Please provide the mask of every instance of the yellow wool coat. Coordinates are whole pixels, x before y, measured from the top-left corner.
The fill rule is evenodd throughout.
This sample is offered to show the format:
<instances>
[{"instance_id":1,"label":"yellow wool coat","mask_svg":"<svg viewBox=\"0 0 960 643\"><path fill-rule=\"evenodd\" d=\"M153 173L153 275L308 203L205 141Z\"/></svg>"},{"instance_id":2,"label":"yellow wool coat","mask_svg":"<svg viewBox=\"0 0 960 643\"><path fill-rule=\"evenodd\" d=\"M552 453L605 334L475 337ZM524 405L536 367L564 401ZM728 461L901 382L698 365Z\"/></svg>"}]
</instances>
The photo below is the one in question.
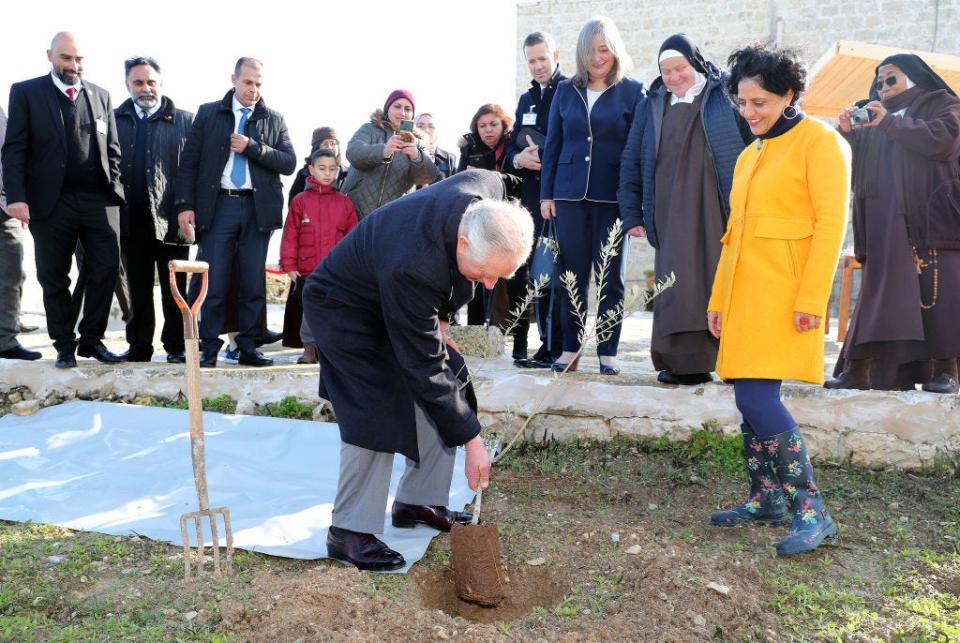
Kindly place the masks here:
<instances>
[{"instance_id":1,"label":"yellow wool coat","mask_svg":"<svg viewBox=\"0 0 960 643\"><path fill-rule=\"evenodd\" d=\"M740 155L734 171L730 215L708 309L723 314L716 373L723 379L747 378L797 380L822 384L824 379L824 327L801 333L794 328L794 311L825 316L846 226L849 205L851 154L848 144L828 125L808 117L781 136L749 144Z\"/></svg>"}]
</instances>

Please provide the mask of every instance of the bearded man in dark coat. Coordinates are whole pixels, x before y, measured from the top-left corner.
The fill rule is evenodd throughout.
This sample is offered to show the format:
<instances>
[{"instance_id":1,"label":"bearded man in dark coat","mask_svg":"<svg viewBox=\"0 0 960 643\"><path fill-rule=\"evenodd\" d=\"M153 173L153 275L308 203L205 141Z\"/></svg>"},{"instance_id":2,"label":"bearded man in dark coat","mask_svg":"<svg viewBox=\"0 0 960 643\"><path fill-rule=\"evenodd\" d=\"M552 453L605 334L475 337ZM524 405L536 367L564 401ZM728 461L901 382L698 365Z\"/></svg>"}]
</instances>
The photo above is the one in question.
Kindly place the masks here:
<instances>
[{"instance_id":1,"label":"bearded man in dark coat","mask_svg":"<svg viewBox=\"0 0 960 643\"><path fill-rule=\"evenodd\" d=\"M879 64L870 98L839 115L839 129L853 149L854 227L856 257L863 265L862 286L848 335L833 378L825 384L826 388L913 390L918 382L926 392L958 393L957 358L960 354L960 334L956 331L960 310L960 98L919 56L897 53ZM868 113L851 118L859 107L865 107Z\"/></svg>"},{"instance_id":2,"label":"bearded man in dark coat","mask_svg":"<svg viewBox=\"0 0 960 643\"><path fill-rule=\"evenodd\" d=\"M456 446L466 446L465 472L471 489L486 487L491 461L481 439L475 399L470 404L465 366L448 334L446 318L472 299L476 282L491 289L498 279L510 277L526 259L532 246L533 224L529 212L507 201L504 180L496 173L472 169L391 202L370 214L337 246L307 280L303 298L304 315L315 336L321 370L320 396L331 401L342 436L338 488L327 543L329 555L363 569L386 570L403 567L405 559L372 534L382 533L394 452L409 458L391 513L394 527L413 527L419 522L447 532L455 522L469 522L469 514L447 510Z\"/></svg>"}]
</instances>

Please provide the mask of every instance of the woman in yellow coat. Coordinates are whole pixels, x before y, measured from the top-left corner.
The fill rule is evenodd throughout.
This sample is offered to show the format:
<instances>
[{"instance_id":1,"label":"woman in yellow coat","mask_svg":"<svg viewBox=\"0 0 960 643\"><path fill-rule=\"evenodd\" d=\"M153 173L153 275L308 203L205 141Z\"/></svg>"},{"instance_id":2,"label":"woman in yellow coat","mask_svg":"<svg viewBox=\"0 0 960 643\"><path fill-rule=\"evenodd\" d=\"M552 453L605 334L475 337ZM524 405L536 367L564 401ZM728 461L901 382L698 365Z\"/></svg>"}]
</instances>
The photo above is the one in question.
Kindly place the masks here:
<instances>
[{"instance_id":1,"label":"woman in yellow coat","mask_svg":"<svg viewBox=\"0 0 960 643\"><path fill-rule=\"evenodd\" d=\"M805 117L796 105L805 85L805 70L791 53L757 46L738 50L731 55L729 89L757 140L742 151L734 172L730 215L707 312L710 331L720 339L717 372L725 380L733 381L737 406L742 414L744 447L751 487L747 501L733 509L712 514L711 523L721 527L754 522L780 524L786 520L785 498L791 507L792 523L788 536L777 545L778 555L787 556L815 549L838 532L817 487L800 430L779 396L784 378L823 384L824 331L822 325L846 226L850 185L850 149L840 136L824 123Z\"/></svg>"}]
</instances>

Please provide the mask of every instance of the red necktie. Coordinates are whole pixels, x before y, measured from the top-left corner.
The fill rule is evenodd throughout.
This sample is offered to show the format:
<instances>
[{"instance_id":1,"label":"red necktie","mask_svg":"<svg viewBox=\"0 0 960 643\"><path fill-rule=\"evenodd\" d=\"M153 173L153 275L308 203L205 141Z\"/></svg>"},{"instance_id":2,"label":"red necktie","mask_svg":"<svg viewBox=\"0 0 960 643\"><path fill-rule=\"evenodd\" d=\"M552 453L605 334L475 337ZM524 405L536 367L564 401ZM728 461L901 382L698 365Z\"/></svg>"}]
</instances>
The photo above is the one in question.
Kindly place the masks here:
<instances>
[{"instance_id":1,"label":"red necktie","mask_svg":"<svg viewBox=\"0 0 960 643\"><path fill-rule=\"evenodd\" d=\"M71 101L75 101L76 99L77 89L73 87L67 87L66 92Z\"/></svg>"}]
</instances>

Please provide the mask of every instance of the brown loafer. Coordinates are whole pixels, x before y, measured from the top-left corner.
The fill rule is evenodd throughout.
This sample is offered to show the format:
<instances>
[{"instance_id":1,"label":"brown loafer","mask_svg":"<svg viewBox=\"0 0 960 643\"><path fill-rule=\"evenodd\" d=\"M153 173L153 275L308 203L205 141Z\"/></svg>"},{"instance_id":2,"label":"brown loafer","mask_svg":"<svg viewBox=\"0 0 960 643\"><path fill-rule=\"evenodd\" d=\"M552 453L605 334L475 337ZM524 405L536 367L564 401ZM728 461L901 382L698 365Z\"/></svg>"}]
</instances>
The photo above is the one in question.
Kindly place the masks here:
<instances>
[{"instance_id":1,"label":"brown loafer","mask_svg":"<svg viewBox=\"0 0 960 643\"><path fill-rule=\"evenodd\" d=\"M423 524L443 532L449 532L454 523L469 524L473 516L468 512L451 511L444 506L413 505L395 501L392 508L392 525L397 528L414 528L418 523Z\"/></svg>"},{"instance_id":2,"label":"brown loafer","mask_svg":"<svg viewBox=\"0 0 960 643\"><path fill-rule=\"evenodd\" d=\"M401 554L391 549L382 541L371 534L361 533L331 526L328 531L327 544L328 557L336 559L351 564L362 570L381 571L389 571L402 568L405 564L405 560Z\"/></svg>"}]
</instances>

